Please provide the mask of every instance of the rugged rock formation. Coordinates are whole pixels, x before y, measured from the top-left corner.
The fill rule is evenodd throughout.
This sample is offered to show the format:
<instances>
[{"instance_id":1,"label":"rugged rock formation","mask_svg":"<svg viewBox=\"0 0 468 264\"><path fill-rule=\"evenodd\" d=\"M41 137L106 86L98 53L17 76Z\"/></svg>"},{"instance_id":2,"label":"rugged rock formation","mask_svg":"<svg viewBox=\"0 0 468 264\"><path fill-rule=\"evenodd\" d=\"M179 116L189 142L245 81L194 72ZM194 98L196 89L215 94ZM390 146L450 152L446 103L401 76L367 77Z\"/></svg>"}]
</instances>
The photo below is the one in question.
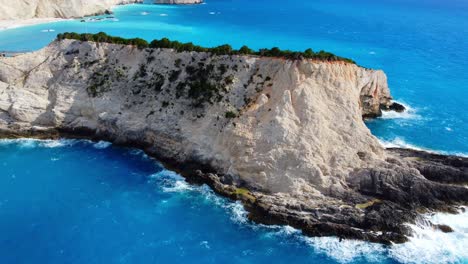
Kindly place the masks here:
<instances>
[{"instance_id":1,"label":"rugged rock formation","mask_svg":"<svg viewBox=\"0 0 468 264\"><path fill-rule=\"evenodd\" d=\"M453 205L467 204L468 189L453 183L466 183L468 160L462 158L438 156L407 150L385 150L362 122L362 116L375 116L392 105L385 74L381 71L368 70L349 63L240 56L216 56L206 53L179 53L165 49L140 49L130 46L64 40L55 42L38 52L0 60L0 126L3 136L31 136L82 135L140 147L178 169L191 181L207 183L219 193L243 201L253 220L269 224L288 224L301 229L308 235L335 235L379 242L404 241L408 231L403 223L414 221L418 210L428 209L451 210Z\"/></svg>"},{"instance_id":2,"label":"rugged rock formation","mask_svg":"<svg viewBox=\"0 0 468 264\"><path fill-rule=\"evenodd\" d=\"M154 3L159 4L198 4L203 3L203 0L155 0Z\"/></svg>"},{"instance_id":3,"label":"rugged rock formation","mask_svg":"<svg viewBox=\"0 0 468 264\"><path fill-rule=\"evenodd\" d=\"M38 18L73 18L99 14L101 14L108 10L114 5L141 2L143 0L13 0L0 0L0 20L12 20Z\"/></svg>"}]
</instances>

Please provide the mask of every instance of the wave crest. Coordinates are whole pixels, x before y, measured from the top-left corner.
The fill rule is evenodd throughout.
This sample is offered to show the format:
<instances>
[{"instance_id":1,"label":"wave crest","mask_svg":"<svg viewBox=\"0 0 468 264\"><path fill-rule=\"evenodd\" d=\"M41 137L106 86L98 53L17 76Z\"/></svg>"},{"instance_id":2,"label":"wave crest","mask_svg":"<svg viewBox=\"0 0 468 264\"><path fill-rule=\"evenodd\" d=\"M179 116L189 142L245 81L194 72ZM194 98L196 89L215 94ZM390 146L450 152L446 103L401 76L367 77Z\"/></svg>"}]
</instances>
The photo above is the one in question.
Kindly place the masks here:
<instances>
[{"instance_id":1,"label":"wave crest","mask_svg":"<svg viewBox=\"0 0 468 264\"><path fill-rule=\"evenodd\" d=\"M417 109L413 108L407 104L399 102L398 103L404 106L406 110L402 112L390 111L382 111L382 116L379 118L384 119L421 119L421 116L417 114Z\"/></svg>"}]
</instances>

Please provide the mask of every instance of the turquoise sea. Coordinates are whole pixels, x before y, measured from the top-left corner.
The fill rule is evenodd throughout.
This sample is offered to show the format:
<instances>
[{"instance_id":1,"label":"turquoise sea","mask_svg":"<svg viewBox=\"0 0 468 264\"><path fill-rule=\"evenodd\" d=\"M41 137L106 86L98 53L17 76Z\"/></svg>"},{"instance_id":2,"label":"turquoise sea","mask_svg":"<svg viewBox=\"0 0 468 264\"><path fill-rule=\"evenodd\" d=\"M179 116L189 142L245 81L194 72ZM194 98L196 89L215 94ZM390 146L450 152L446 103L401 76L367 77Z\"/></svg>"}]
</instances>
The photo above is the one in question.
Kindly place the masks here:
<instances>
[{"instance_id":1,"label":"turquoise sea","mask_svg":"<svg viewBox=\"0 0 468 264\"><path fill-rule=\"evenodd\" d=\"M445 262L468 263L468 228L466 219L441 217L458 228L456 234L444 236L416 226L419 236L406 245L387 248L363 242L351 241L340 242L334 238L306 238L290 228L268 228L248 223L241 206L218 197L205 187L187 185L182 179L136 151L83 141L44 141L21 140L0 142L0 263L169 263L263 263L406 262ZM396 100L409 107L409 112L401 114L388 114L367 123L372 132L386 145L413 147L468 156L468 1L462 0L310 0L271 1L261 0L207 0L206 4L191 6L161 6L148 4L121 6L114 9L117 21L107 20L84 23L74 20L0 31L0 51L28 51L42 48L61 32L104 32L125 37L140 37L150 40L164 37L209 46L228 43L235 47L246 44L252 48L279 47L284 49L303 50L310 47L317 51L322 49L353 59L363 66L382 69L387 73L391 90Z\"/></svg>"}]
</instances>

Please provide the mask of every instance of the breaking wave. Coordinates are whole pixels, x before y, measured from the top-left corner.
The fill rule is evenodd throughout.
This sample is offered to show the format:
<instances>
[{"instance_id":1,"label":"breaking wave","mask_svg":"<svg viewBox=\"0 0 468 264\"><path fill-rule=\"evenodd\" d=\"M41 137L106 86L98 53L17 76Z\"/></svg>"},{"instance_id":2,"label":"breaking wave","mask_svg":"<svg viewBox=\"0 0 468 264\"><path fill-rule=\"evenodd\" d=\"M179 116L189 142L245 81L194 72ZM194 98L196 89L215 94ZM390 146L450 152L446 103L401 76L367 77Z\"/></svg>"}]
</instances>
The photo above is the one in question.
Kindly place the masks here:
<instances>
[{"instance_id":1,"label":"breaking wave","mask_svg":"<svg viewBox=\"0 0 468 264\"><path fill-rule=\"evenodd\" d=\"M110 142L104 141L100 141L96 143L93 146L94 148L99 149L105 149L112 145L112 143Z\"/></svg>"},{"instance_id":2,"label":"breaking wave","mask_svg":"<svg viewBox=\"0 0 468 264\"><path fill-rule=\"evenodd\" d=\"M413 231L413 235L409 242L399 245L394 245L390 250L390 256L399 262L408 263L468 263L468 236L468 212L465 207L458 215L441 213L427 215L423 215L423 219L413 225L409 225ZM451 233L444 233L439 230L435 230L429 223L431 222L434 224L442 224L450 226L455 231Z\"/></svg>"},{"instance_id":3,"label":"breaking wave","mask_svg":"<svg viewBox=\"0 0 468 264\"><path fill-rule=\"evenodd\" d=\"M421 116L417 114L417 110L406 104L399 102L399 103L403 105L406 109L404 112L398 113L400 112L390 111L382 111L382 116L379 118L384 119L421 119Z\"/></svg>"},{"instance_id":4,"label":"breaking wave","mask_svg":"<svg viewBox=\"0 0 468 264\"><path fill-rule=\"evenodd\" d=\"M67 146L71 146L79 142L79 140L69 139L50 140L30 139L26 138L22 138L20 139L0 139L0 145L16 145L21 148L32 148L36 147L55 148L63 147Z\"/></svg>"},{"instance_id":5,"label":"breaking wave","mask_svg":"<svg viewBox=\"0 0 468 264\"><path fill-rule=\"evenodd\" d=\"M403 148L416 150L420 151L424 151L436 154L453 155L464 157L468 157L468 153L456 152L439 151L427 148L422 147L412 144L406 142L403 138L399 137L395 137L394 139L390 140L379 140L382 146L386 148Z\"/></svg>"},{"instance_id":6,"label":"breaking wave","mask_svg":"<svg viewBox=\"0 0 468 264\"><path fill-rule=\"evenodd\" d=\"M325 256L340 263L349 263L361 261L375 263L389 261L394 261L402 263L432 263L436 261L442 263L468 263L468 258L468 212L466 208L457 215L439 213L422 215L422 220L409 226L413 231L413 235L407 243L388 246L361 241L345 239L341 240L335 237L309 237L303 236L301 231L288 226L269 226L256 224L249 221L248 213L240 202L233 202L216 194L207 185L197 186L187 183L183 177L174 172L163 169L157 173L150 175L147 181L154 182L157 188L168 194L186 194L194 193L201 196L202 201L210 203L226 212L232 222L246 228L250 228L255 232L259 231L267 239L274 239L307 246L314 252ZM89 144L95 148L102 149L109 147L111 143L103 141L95 142L80 140L73 140L67 139L55 140L15 139L13 140L0 140L0 145L16 144L22 148L32 148L37 147L56 148L73 145L80 141ZM425 149L406 143L403 139L397 138L391 141L381 142L386 147L406 147L424 150ZM429 223L449 225L455 231L452 233L444 233L439 230L435 230ZM145 155L142 150L132 149L128 151L133 155Z\"/></svg>"},{"instance_id":7,"label":"breaking wave","mask_svg":"<svg viewBox=\"0 0 468 264\"><path fill-rule=\"evenodd\" d=\"M309 237L303 236L301 231L289 226L268 226L249 222L248 213L240 202L232 202L215 194L208 186L193 186L189 184L180 176L173 172L164 170L151 176L154 180L159 178L158 183L162 184L163 192L173 193L195 192L201 194L205 200L225 210L230 216L231 221L255 231L265 232L264 237L287 240L293 243L307 245L315 252L326 256L340 263L349 263L360 261L376 263L392 260L403 263L431 263L438 259L442 263L462 263L468 260L468 251L464 250L468 245L468 212L465 211L458 215L454 215L439 213L421 216L426 221L420 221L416 224L410 226L414 234L407 243L389 246L361 241L345 239L341 240L335 237ZM443 224L448 225L454 229L455 233L444 233L431 227L427 224L429 221L435 224Z\"/></svg>"}]
</instances>

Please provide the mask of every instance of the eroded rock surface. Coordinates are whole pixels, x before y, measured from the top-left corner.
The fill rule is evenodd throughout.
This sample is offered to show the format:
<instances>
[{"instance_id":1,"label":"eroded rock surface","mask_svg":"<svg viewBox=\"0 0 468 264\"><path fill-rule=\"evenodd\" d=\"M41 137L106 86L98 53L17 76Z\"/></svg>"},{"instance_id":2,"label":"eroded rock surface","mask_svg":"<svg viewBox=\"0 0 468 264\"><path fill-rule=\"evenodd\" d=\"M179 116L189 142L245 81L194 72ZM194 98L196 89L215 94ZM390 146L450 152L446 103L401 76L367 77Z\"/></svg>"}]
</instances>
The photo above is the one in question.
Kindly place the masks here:
<instances>
[{"instance_id":1,"label":"eroded rock surface","mask_svg":"<svg viewBox=\"0 0 468 264\"><path fill-rule=\"evenodd\" d=\"M0 0L0 20L12 20L38 18L73 18L101 14L110 9L115 5L142 2L142 0Z\"/></svg>"},{"instance_id":2,"label":"eroded rock surface","mask_svg":"<svg viewBox=\"0 0 468 264\"><path fill-rule=\"evenodd\" d=\"M82 135L140 147L180 170L190 181L207 183L219 193L243 201L253 220L269 224L288 224L301 229L308 235L333 235L386 243L390 241L402 242L409 233L404 223L414 221L417 211L428 209L453 210L453 206L467 204L468 189L454 184L467 183L467 159L441 156L407 150L385 150L364 124L362 117L376 116L393 104L383 71L365 69L350 63L306 60L289 60L248 56L216 56L206 53L185 52L179 53L166 49L140 49L130 46L64 40L55 42L38 52L0 60L0 128L4 136L53 135Z\"/></svg>"}]
</instances>

